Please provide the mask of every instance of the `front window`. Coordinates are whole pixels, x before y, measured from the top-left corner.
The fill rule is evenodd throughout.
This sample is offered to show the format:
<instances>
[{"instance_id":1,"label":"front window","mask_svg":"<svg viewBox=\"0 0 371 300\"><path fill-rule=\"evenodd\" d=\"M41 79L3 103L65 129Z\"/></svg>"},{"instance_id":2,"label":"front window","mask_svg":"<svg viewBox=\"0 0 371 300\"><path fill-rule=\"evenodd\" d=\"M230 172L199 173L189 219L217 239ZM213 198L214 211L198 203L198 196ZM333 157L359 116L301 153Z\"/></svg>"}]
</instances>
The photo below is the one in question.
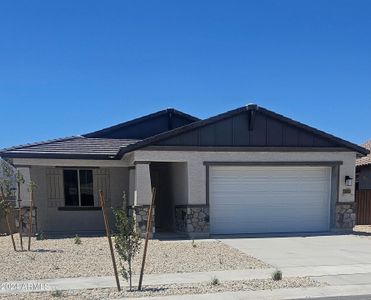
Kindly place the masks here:
<instances>
[{"instance_id":1,"label":"front window","mask_svg":"<svg viewBox=\"0 0 371 300\"><path fill-rule=\"evenodd\" d=\"M94 206L93 181L92 170L78 169L67 169L63 171L64 177L65 206Z\"/></svg>"}]
</instances>

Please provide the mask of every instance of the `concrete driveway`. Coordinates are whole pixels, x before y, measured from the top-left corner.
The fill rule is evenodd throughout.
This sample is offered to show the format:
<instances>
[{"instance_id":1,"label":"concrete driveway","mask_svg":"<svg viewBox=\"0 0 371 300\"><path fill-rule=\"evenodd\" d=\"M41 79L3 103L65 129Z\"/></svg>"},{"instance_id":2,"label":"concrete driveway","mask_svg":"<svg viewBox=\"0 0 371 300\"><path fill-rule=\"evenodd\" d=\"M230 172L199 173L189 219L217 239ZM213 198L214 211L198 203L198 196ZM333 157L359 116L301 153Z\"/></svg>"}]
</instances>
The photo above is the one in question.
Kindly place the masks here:
<instances>
[{"instance_id":1,"label":"concrete driveway","mask_svg":"<svg viewBox=\"0 0 371 300\"><path fill-rule=\"evenodd\" d=\"M228 245L272 265L277 268L281 269L286 276L309 276L332 285L355 284L362 284L371 283L371 236L343 235L328 235L329 236L287 237L242 238L223 238L219 240Z\"/></svg>"},{"instance_id":2,"label":"concrete driveway","mask_svg":"<svg viewBox=\"0 0 371 300\"><path fill-rule=\"evenodd\" d=\"M366 264L371 264L371 237L352 235L331 235L327 236L291 237L248 238L219 239L228 245L277 267L287 267L310 266Z\"/></svg>"}]
</instances>

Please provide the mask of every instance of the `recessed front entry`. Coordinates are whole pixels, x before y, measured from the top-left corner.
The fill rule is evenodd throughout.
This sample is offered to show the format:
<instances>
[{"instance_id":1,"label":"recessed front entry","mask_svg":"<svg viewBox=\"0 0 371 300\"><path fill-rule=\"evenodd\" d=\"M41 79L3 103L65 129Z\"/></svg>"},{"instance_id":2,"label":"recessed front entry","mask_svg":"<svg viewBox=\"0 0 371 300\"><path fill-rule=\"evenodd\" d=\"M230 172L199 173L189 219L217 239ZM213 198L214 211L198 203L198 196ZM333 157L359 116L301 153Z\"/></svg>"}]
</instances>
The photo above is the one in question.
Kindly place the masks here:
<instances>
[{"instance_id":1,"label":"recessed front entry","mask_svg":"<svg viewBox=\"0 0 371 300\"><path fill-rule=\"evenodd\" d=\"M286 166L210 166L209 175L210 234L264 233L316 232L329 230L330 224L331 167Z\"/></svg>"}]
</instances>

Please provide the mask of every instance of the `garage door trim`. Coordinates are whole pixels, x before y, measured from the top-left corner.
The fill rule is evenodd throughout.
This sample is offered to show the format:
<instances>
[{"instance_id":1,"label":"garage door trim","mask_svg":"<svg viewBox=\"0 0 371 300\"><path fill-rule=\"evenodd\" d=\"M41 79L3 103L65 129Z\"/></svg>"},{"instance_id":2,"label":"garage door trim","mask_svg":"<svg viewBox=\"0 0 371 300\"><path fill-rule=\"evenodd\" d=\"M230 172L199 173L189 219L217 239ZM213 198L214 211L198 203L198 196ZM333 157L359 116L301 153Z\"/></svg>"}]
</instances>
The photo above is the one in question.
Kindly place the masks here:
<instances>
[{"instance_id":1,"label":"garage door trim","mask_svg":"<svg viewBox=\"0 0 371 300\"><path fill-rule=\"evenodd\" d=\"M285 167L294 166L303 167L307 166L314 167L320 167L327 168L331 167L329 170L328 184L329 182L327 199L328 203L328 214L326 219L327 225L327 231L332 227L333 219L332 215L333 213L333 203L334 195L336 195L337 191L334 191L334 179L338 182L334 176L338 178L338 167L343 162L336 162L332 161L320 162L317 161L313 162L284 162L276 161L274 162L205 162L206 170L206 186L207 184L206 192L207 196L206 200L208 205L210 209L210 223L212 222L211 217L210 194L210 186L211 180L210 175L210 171L209 167L220 166L237 166L245 167L243 166L260 167Z\"/></svg>"}]
</instances>

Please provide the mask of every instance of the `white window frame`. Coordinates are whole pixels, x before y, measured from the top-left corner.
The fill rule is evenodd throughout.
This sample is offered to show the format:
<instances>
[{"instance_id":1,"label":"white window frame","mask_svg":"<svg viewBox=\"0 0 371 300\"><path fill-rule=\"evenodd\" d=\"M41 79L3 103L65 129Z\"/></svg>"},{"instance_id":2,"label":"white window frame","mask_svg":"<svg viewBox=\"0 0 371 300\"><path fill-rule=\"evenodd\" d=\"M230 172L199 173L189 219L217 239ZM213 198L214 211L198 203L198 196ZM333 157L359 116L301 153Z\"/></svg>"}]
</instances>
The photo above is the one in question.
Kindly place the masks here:
<instances>
[{"instance_id":1,"label":"white window frame","mask_svg":"<svg viewBox=\"0 0 371 300\"><path fill-rule=\"evenodd\" d=\"M64 206L67 207L77 207L81 208L88 207L95 207L95 203L94 186L94 181L93 170L88 168L64 168L63 171L66 170L72 170L77 172L77 178L78 196L79 204L78 206L74 205L66 205L66 199L64 194ZM82 206L81 203L81 195L80 176L80 170L91 171L92 173L93 191L93 205L86 206ZM63 188L65 188L64 181L64 174L63 177Z\"/></svg>"}]
</instances>

